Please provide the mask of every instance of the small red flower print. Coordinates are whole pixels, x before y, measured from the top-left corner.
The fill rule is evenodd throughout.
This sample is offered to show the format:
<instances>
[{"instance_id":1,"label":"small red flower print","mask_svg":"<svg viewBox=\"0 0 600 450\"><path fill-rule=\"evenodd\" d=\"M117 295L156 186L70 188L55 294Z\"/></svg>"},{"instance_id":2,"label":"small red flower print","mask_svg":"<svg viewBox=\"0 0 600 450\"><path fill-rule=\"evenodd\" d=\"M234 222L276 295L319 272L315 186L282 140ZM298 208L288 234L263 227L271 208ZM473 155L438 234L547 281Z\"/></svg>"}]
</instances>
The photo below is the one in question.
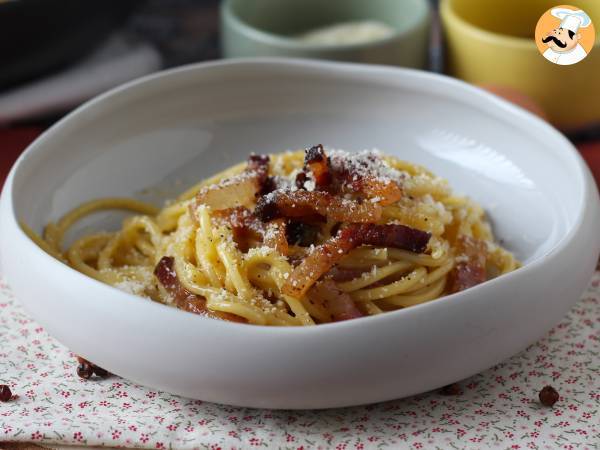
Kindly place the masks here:
<instances>
[{"instance_id":1,"label":"small red flower print","mask_svg":"<svg viewBox=\"0 0 600 450\"><path fill-rule=\"evenodd\" d=\"M60 394L62 397L66 398L70 397L71 393L67 391L61 391Z\"/></svg>"},{"instance_id":2,"label":"small red flower print","mask_svg":"<svg viewBox=\"0 0 600 450\"><path fill-rule=\"evenodd\" d=\"M144 433L141 433L139 440L143 443L145 444L146 443L149 441L149 435Z\"/></svg>"},{"instance_id":3,"label":"small red flower print","mask_svg":"<svg viewBox=\"0 0 600 450\"><path fill-rule=\"evenodd\" d=\"M146 393L146 397L147 397L151 399L155 398L157 395L157 393L155 392L148 392Z\"/></svg>"},{"instance_id":4,"label":"small red flower print","mask_svg":"<svg viewBox=\"0 0 600 450\"><path fill-rule=\"evenodd\" d=\"M122 409L129 409L133 406L129 403L123 403L121 406Z\"/></svg>"},{"instance_id":5,"label":"small red flower print","mask_svg":"<svg viewBox=\"0 0 600 450\"><path fill-rule=\"evenodd\" d=\"M199 424L197 425L203 426L207 424L208 423L207 420L203 419L199 420L197 423Z\"/></svg>"},{"instance_id":6,"label":"small red flower print","mask_svg":"<svg viewBox=\"0 0 600 450\"><path fill-rule=\"evenodd\" d=\"M355 444L355 449L360 450L364 450L364 444L359 442Z\"/></svg>"},{"instance_id":7,"label":"small red flower print","mask_svg":"<svg viewBox=\"0 0 600 450\"><path fill-rule=\"evenodd\" d=\"M178 425L173 424L169 424L166 428L171 431L176 431L178 427Z\"/></svg>"},{"instance_id":8,"label":"small red flower print","mask_svg":"<svg viewBox=\"0 0 600 450\"><path fill-rule=\"evenodd\" d=\"M419 449L423 448L423 447L422 443L418 442L414 442L416 443L413 443L413 447L417 449Z\"/></svg>"},{"instance_id":9,"label":"small red flower print","mask_svg":"<svg viewBox=\"0 0 600 450\"><path fill-rule=\"evenodd\" d=\"M190 425L189 425L184 428L184 430L187 432L192 432L194 431L194 427Z\"/></svg>"},{"instance_id":10,"label":"small red flower print","mask_svg":"<svg viewBox=\"0 0 600 450\"><path fill-rule=\"evenodd\" d=\"M131 431L135 431L133 432L137 431L137 426L135 425L131 425L127 428Z\"/></svg>"},{"instance_id":11,"label":"small red flower print","mask_svg":"<svg viewBox=\"0 0 600 450\"><path fill-rule=\"evenodd\" d=\"M83 441L83 437L82 433L78 431L73 434L73 438L74 440L79 442Z\"/></svg>"},{"instance_id":12,"label":"small red flower print","mask_svg":"<svg viewBox=\"0 0 600 450\"><path fill-rule=\"evenodd\" d=\"M125 391L118 391L116 395L117 397L122 398L128 397L128 393Z\"/></svg>"},{"instance_id":13,"label":"small red flower print","mask_svg":"<svg viewBox=\"0 0 600 450\"><path fill-rule=\"evenodd\" d=\"M212 444L210 447L210 450L222 450L222 448L216 444Z\"/></svg>"},{"instance_id":14,"label":"small red flower print","mask_svg":"<svg viewBox=\"0 0 600 450\"><path fill-rule=\"evenodd\" d=\"M120 432L122 431L114 430L111 435L113 440L115 440L119 439L122 433Z\"/></svg>"},{"instance_id":15,"label":"small red flower print","mask_svg":"<svg viewBox=\"0 0 600 450\"><path fill-rule=\"evenodd\" d=\"M286 442L293 442L297 439L294 436L288 433L286 433Z\"/></svg>"},{"instance_id":16,"label":"small red flower print","mask_svg":"<svg viewBox=\"0 0 600 450\"><path fill-rule=\"evenodd\" d=\"M34 440L41 440L43 437L43 435L38 431L35 432L31 434L31 439Z\"/></svg>"},{"instance_id":17,"label":"small red flower print","mask_svg":"<svg viewBox=\"0 0 600 450\"><path fill-rule=\"evenodd\" d=\"M516 449L514 450L521 448L520 445L516 444L513 444L510 448L512 449Z\"/></svg>"},{"instance_id":18,"label":"small red flower print","mask_svg":"<svg viewBox=\"0 0 600 450\"><path fill-rule=\"evenodd\" d=\"M161 442L156 442L155 447L157 449L165 449L165 445Z\"/></svg>"},{"instance_id":19,"label":"small red flower print","mask_svg":"<svg viewBox=\"0 0 600 450\"><path fill-rule=\"evenodd\" d=\"M4 433L6 434L10 434L8 433L12 432L13 428L9 425L3 425Z\"/></svg>"},{"instance_id":20,"label":"small red flower print","mask_svg":"<svg viewBox=\"0 0 600 450\"><path fill-rule=\"evenodd\" d=\"M249 442L251 446L259 446L262 444L262 440L254 437L249 439Z\"/></svg>"},{"instance_id":21,"label":"small red flower print","mask_svg":"<svg viewBox=\"0 0 600 450\"><path fill-rule=\"evenodd\" d=\"M237 438L238 437L238 433L234 431L229 431L228 434L229 436Z\"/></svg>"}]
</instances>

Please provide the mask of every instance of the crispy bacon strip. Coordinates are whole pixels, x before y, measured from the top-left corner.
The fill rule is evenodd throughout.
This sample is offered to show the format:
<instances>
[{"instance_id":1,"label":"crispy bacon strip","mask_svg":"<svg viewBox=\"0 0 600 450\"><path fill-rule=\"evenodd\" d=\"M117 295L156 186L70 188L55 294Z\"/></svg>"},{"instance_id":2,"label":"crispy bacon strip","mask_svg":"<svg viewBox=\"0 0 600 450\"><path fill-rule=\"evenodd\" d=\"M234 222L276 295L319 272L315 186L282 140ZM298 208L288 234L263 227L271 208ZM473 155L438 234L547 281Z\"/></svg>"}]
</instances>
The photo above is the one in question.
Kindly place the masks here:
<instances>
[{"instance_id":1,"label":"crispy bacon strip","mask_svg":"<svg viewBox=\"0 0 600 450\"><path fill-rule=\"evenodd\" d=\"M269 163L270 159L268 155L259 155L252 153L248 159L248 165L245 172L255 173L257 175L258 179L260 193L264 195L266 193L270 192L273 188L273 179L268 177L269 167Z\"/></svg>"},{"instance_id":2,"label":"crispy bacon strip","mask_svg":"<svg viewBox=\"0 0 600 450\"><path fill-rule=\"evenodd\" d=\"M242 173L222 181L217 184L203 188L196 196L196 204L205 204L216 210L226 209L248 204L254 201L257 195L263 191L268 189L271 184L268 176L269 162L269 156L252 154L249 158L246 170Z\"/></svg>"},{"instance_id":3,"label":"crispy bacon strip","mask_svg":"<svg viewBox=\"0 0 600 450\"><path fill-rule=\"evenodd\" d=\"M337 235L314 249L293 271L282 288L282 292L287 295L297 298L301 298L315 282L346 254L361 243L350 227L340 231Z\"/></svg>"},{"instance_id":4,"label":"crispy bacon strip","mask_svg":"<svg viewBox=\"0 0 600 450\"><path fill-rule=\"evenodd\" d=\"M215 211L214 216L216 220L223 222L232 228L234 235L234 239L242 251L245 251L246 247L245 241L249 238L260 240L267 246L273 248L282 255L287 255L289 251L288 243L286 237L286 224L284 219L274 220L266 224L259 220L258 217L245 207L238 207L224 210Z\"/></svg>"},{"instance_id":5,"label":"crispy bacon strip","mask_svg":"<svg viewBox=\"0 0 600 450\"><path fill-rule=\"evenodd\" d=\"M316 302L322 303L325 308L331 313L331 317L333 321L342 321L357 318L363 316L362 312L358 309L351 297L346 293L340 291L332 280L324 280L317 283L309 290L307 294L310 299Z\"/></svg>"},{"instance_id":6,"label":"crispy bacon strip","mask_svg":"<svg viewBox=\"0 0 600 450\"><path fill-rule=\"evenodd\" d=\"M203 204L210 206L214 210L226 209L248 204L253 201L260 189L259 175L251 173L243 173L221 182L221 183L203 188L196 196L196 205Z\"/></svg>"},{"instance_id":7,"label":"crispy bacon strip","mask_svg":"<svg viewBox=\"0 0 600 450\"><path fill-rule=\"evenodd\" d=\"M349 167L343 160L342 162L331 167L334 190L341 193L350 193L359 194L368 199L377 199L380 204L384 206L397 202L402 196L402 191L397 182L389 179L380 179L374 174L368 174L368 164L366 161L360 169L364 169L367 173L360 173L357 167ZM372 155L368 158L372 164L383 163L376 155Z\"/></svg>"},{"instance_id":8,"label":"crispy bacon strip","mask_svg":"<svg viewBox=\"0 0 600 450\"><path fill-rule=\"evenodd\" d=\"M302 217L316 213L336 221L357 223L374 222L381 218L382 207L376 203L368 202L358 203L357 201L347 200L322 191L311 191L299 190L295 191L277 191L259 199L256 206L255 213L261 220L267 221L282 217Z\"/></svg>"},{"instance_id":9,"label":"crispy bacon strip","mask_svg":"<svg viewBox=\"0 0 600 450\"><path fill-rule=\"evenodd\" d=\"M467 236L459 236L457 245L460 256L464 256L465 261L459 261L456 266L449 274L449 292L454 293L467 289L483 282L487 280L486 267L487 249L486 245L483 241Z\"/></svg>"},{"instance_id":10,"label":"crispy bacon strip","mask_svg":"<svg viewBox=\"0 0 600 450\"><path fill-rule=\"evenodd\" d=\"M398 184L392 181L384 182L371 177L363 179L357 190L370 199L379 199L379 204L383 206L387 206L400 200L402 196L402 191Z\"/></svg>"},{"instance_id":11,"label":"crispy bacon strip","mask_svg":"<svg viewBox=\"0 0 600 450\"><path fill-rule=\"evenodd\" d=\"M373 224L363 224L359 225L351 225L356 229L356 233L360 238L362 244L367 245L372 245L378 247L390 247L404 249L416 253L422 253L426 250L431 234L426 232L402 225L396 224L379 225Z\"/></svg>"},{"instance_id":12,"label":"crispy bacon strip","mask_svg":"<svg viewBox=\"0 0 600 450\"><path fill-rule=\"evenodd\" d=\"M329 159L326 154L322 145L319 144L310 148L305 151L305 158L304 162L305 166L305 170L310 170L313 175L317 189L325 189L331 182L331 177Z\"/></svg>"},{"instance_id":13,"label":"crispy bacon strip","mask_svg":"<svg viewBox=\"0 0 600 450\"><path fill-rule=\"evenodd\" d=\"M307 291L323 274L327 272L346 254L351 250L361 245L372 245L380 247L390 247L399 248L421 254L426 248L431 235L425 232L401 225L352 224L340 230L337 235L314 249L292 272L282 289L284 293L296 298L301 298Z\"/></svg>"},{"instance_id":14,"label":"crispy bacon strip","mask_svg":"<svg viewBox=\"0 0 600 450\"><path fill-rule=\"evenodd\" d=\"M203 315L208 317L231 321L245 323L245 319L230 313L218 312L213 312L206 308L206 300L202 297L192 293L183 287L178 278L174 268L174 257L164 256L158 263L154 271L156 277L163 286L173 297L178 308L192 313Z\"/></svg>"}]
</instances>

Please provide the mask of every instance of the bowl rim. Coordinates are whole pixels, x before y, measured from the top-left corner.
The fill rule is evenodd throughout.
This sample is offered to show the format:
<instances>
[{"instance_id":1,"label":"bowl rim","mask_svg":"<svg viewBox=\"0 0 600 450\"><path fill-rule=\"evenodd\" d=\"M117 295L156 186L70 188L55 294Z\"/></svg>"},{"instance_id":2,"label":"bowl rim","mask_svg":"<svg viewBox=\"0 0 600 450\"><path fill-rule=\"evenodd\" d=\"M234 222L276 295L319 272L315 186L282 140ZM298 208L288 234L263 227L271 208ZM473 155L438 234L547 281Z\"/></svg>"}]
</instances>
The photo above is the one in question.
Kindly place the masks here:
<instances>
[{"instance_id":1,"label":"bowl rim","mask_svg":"<svg viewBox=\"0 0 600 450\"><path fill-rule=\"evenodd\" d=\"M449 28L460 29L475 39L486 42L509 47L515 47L522 50L533 51L537 51L537 47L534 39L530 38L514 36L489 30L469 22L460 15L453 6L453 0L441 0L439 8L440 15L443 27L445 32ZM596 32L596 38L593 48L600 47L600 26Z\"/></svg>"},{"instance_id":2,"label":"bowl rim","mask_svg":"<svg viewBox=\"0 0 600 450\"><path fill-rule=\"evenodd\" d=\"M233 0L223 0L220 7L221 19L224 23L231 23L233 28L240 30L243 35L248 39L284 49L291 50L298 50L316 52L339 51L348 51L368 49L388 44L404 37L423 25L428 26L431 20L431 7L426 0L417 0L421 6L420 10L414 15L414 19L407 27L400 29L397 27L393 27L394 31L390 36L372 41L362 43L346 44L327 44L323 45L307 43L279 34L271 32L252 26L233 11L232 4ZM225 26L221 32L225 35Z\"/></svg>"},{"instance_id":3,"label":"bowl rim","mask_svg":"<svg viewBox=\"0 0 600 450\"><path fill-rule=\"evenodd\" d=\"M19 240L27 247L27 253L44 258L50 264L59 264L63 266L65 275L94 285L109 297L119 297L128 301L134 301L162 312L167 320L171 317L181 320L200 320L215 326L225 326L238 332L253 333L314 333L316 329L320 333L333 332L355 325L395 320L401 315L408 316L418 314L437 305L447 307L460 298L467 299L477 293L484 293L513 278L526 278L528 273L559 257L576 237L586 218L587 209L585 205L591 199L598 199L598 192L588 167L581 156L564 135L539 117L503 99L465 82L447 76L414 69L352 63L329 62L294 58L239 58L192 64L158 72L133 80L111 89L89 100L75 109L46 130L31 143L15 162L4 184L1 203L8 203L0 211L10 211L9 221ZM571 155L577 177L576 181L581 185L582 201L570 228L550 250L519 269L463 291L448 295L434 301L427 302L403 309L352 320L322 324L315 327L299 326L278 327L242 324L211 319L162 304L123 291L85 275L49 255L27 236L19 224L15 209L13 183L22 167L33 154L44 151L44 143L80 114L103 104L131 89L142 89L150 84L163 82L170 77L226 66L236 69L242 66L250 66L292 68L296 71L306 68L330 77L332 73L343 74L381 75L397 79L400 73L409 78L430 81L454 88L452 95L461 90L461 98L467 95L483 100L487 108L499 109L511 116L515 126L523 128L525 123L552 135L564 144L560 148L560 153Z\"/></svg>"}]
</instances>

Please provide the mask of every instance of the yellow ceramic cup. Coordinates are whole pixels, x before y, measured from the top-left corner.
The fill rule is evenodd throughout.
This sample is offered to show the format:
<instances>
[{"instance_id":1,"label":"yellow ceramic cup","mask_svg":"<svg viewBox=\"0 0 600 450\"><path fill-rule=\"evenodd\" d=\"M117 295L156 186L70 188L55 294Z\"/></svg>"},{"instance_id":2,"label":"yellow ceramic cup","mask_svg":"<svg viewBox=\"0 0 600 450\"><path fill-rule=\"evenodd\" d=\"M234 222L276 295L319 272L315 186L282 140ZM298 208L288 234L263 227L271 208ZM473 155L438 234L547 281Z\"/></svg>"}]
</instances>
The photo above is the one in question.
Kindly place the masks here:
<instances>
[{"instance_id":1,"label":"yellow ceramic cup","mask_svg":"<svg viewBox=\"0 0 600 450\"><path fill-rule=\"evenodd\" d=\"M571 66L563 66L552 64L539 53L534 40L535 28L538 20L545 11L561 4L560 0L441 0L441 15L447 42L446 67L448 73L471 83L485 83L509 87L527 94L545 110L551 122L562 129L574 129L600 122L600 36L596 36L595 46L584 60ZM598 33L600 29L600 0L566 0L562 3L581 8L589 14Z\"/></svg>"}]
</instances>

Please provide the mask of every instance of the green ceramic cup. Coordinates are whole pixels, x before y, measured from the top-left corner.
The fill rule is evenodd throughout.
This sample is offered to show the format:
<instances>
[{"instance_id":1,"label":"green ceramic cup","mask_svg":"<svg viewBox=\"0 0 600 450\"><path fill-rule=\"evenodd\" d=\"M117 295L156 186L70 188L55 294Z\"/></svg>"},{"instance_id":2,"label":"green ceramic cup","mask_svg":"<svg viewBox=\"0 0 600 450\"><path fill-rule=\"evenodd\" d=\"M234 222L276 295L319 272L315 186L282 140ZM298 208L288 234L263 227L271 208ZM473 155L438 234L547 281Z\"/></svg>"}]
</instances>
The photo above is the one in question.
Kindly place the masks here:
<instances>
[{"instance_id":1,"label":"green ceramic cup","mask_svg":"<svg viewBox=\"0 0 600 450\"><path fill-rule=\"evenodd\" d=\"M266 57L277 56L324 59L344 61L396 65L418 68L426 68L428 63L428 46L431 14L428 0L223 0L221 8L221 40L223 55L227 57ZM338 23L359 21L375 20L392 27L395 31L390 37L372 42L360 44L322 46L300 42L292 37L307 31Z\"/></svg>"}]
</instances>

